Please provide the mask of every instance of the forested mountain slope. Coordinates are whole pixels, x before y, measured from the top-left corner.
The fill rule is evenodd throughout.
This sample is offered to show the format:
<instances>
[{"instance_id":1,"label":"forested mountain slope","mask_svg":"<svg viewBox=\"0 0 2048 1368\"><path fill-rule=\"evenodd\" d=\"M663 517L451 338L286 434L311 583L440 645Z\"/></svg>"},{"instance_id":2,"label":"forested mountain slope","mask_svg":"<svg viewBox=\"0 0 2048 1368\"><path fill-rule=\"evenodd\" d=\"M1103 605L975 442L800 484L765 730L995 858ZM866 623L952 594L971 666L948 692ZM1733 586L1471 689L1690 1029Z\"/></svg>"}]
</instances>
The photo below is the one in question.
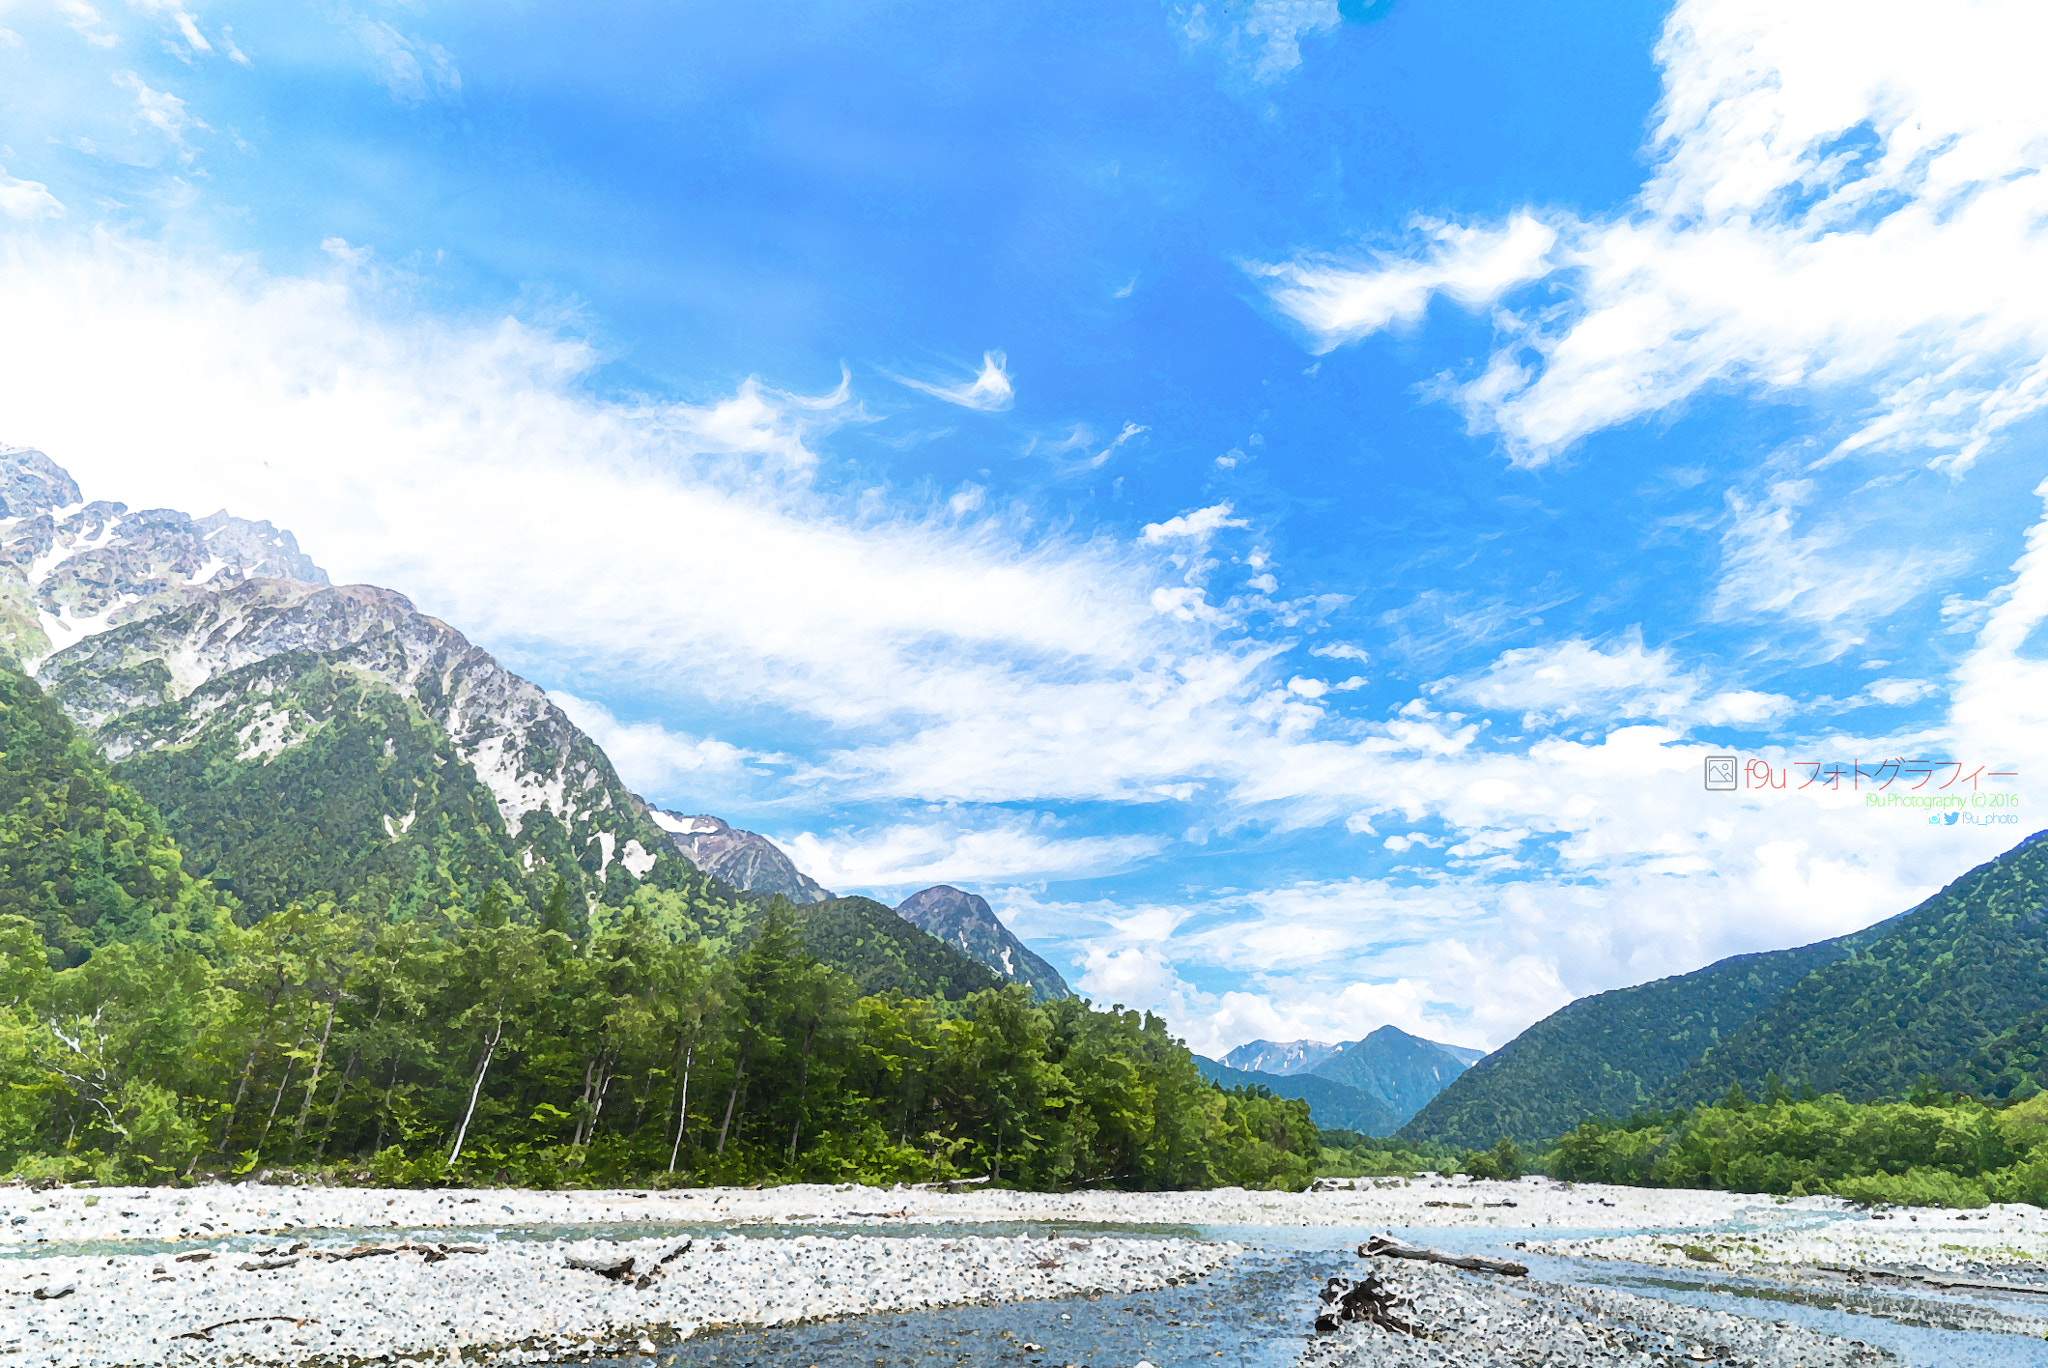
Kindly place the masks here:
<instances>
[{"instance_id":1,"label":"forested mountain slope","mask_svg":"<svg viewBox=\"0 0 2048 1368\"><path fill-rule=\"evenodd\" d=\"M1391 1136L1401 1122L1386 1102L1345 1084L1312 1074L1279 1075L1235 1068L1198 1054L1194 1060L1205 1078L1225 1088L1264 1088L1275 1096L1306 1102L1318 1127L1349 1130L1371 1136Z\"/></svg>"},{"instance_id":2,"label":"forested mountain slope","mask_svg":"<svg viewBox=\"0 0 2048 1368\"><path fill-rule=\"evenodd\" d=\"M1410 1034L1390 1025L1377 1029L1334 1056L1317 1063L1311 1071L1316 1076L1343 1083L1385 1103L1394 1116L1396 1126L1405 1123L1467 1070L1469 1061L1445 1046Z\"/></svg>"},{"instance_id":3,"label":"forested mountain slope","mask_svg":"<svg viewBox=\"0 0 2048 1368\"><path fill-rule=\"evenodd\" d=\"M895 909L900 918L990 970L1000 980L1029 987L1035 1000L1043 1002L1071 996L1072 991L1055 968L1021 942L995 914L985 899L948 885L939 885L912 895Z\"/></svg>"},{"instance_id":4,"label":"forested mountain slope","mask_svg":"<svg viewBox=\"0 0 2048 1368\"><path fill-rule=\"evenodd\" d=\"M157 813L135 792L114 780L104 761L33 681L0 663L0 916L22 916L65 964L80 964L96 948L120 941L180 945L202 942L227 925L227 911L211 886L192 877Z\"/></svg>"},{"instance_id":5,"label":"forested mountain slope","mask_svg":"<svg viewBox=\"0 0 2048 1368\"><path fill-rule=\"evenodd\" d=\"M1966 874L1905 915L1884 924L1884 935L1858 941L1851 953L1814 970L1747 1023L1711 1048L1663 1090L1663 1100L1679 1103L1713 1100L1735 1083L1754 1093L1773 1072L1792 1086L1806 1085L1856 1101L1906 1095L1923 1074L1963 1085L1981 1070L1994 1085L2005 1072L1988 1061L2011 1058L2015 1045L2040 1038L2039 1011L2048 997L2048 832L2042 832Z\"/></svg>"},{"instance_id":6,"label":"forested mountain slope","mask_svg":"<svg viewBox=\"0 0 2048 1368\"><path fill-rule=\"evenodd\" d=\"M1851 935L1787 950L1735 956L1690 973L1578 999L1539 1022L1459 1076L1401 1129L1402 1138L1480 1149L1505 1136L1525 1145L1558 1136L1591 1115L1625 1116L1657 1101L1681 1073L1710 1046L1741 1028L1812 970L1843 958L1884 932L1882 924Z\"/></svg>"}]
</instances>

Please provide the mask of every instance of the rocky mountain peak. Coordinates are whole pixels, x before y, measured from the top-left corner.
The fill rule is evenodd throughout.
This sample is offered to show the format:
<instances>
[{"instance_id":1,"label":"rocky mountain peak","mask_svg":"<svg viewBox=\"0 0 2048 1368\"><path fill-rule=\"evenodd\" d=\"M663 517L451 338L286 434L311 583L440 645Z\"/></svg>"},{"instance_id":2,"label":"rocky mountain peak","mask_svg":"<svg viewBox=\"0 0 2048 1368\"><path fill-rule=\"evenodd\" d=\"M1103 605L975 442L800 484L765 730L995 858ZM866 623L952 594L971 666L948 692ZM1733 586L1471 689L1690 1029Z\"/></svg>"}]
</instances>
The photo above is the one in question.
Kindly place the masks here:
<instances>
[{"instance_id":1,"label":"rocky mountain peak","mask_svg":"<svg viewBox=\"0 0 2048 1368\"><path fill-rule=\"evenodd\" d=\"M82 492L70 475L40 451L27 448L0 447L0 517L15 518L52 513L58 509L82 503Z\"/></svg>"},{"instance_id":2,"label":"rocky mountain peak","mask_svg":"<svg viewBox=\"0 0 2048 1368\"><path fill-rule=\"evenodd\" d=\"M744 891L782 896L797 904L829 902L836 896L798 869L787 854L761 834L734 828L722 819L707 814L687 815L656 809L649 814L654 822L670 835L676 847L703 872Z\"/></svg>"},{"instance_id":3,"label":"rocky mountain peak","mask_svg":"<svg viewBox=\"0 0 2048 1368\"><path fill-rule=\"evenodd\" d=\"M156 614L238 581L269 577L325 586L329 577L300 550L292 534L269 523L234 517L223 510L200 520L168 508L133 512L123 503L102 500L84 504L77 482L39 450L16 448L0 452L0 601L0 646L30 666L97 633Z\"/></svg>"},{"instance_id":4,"label":"rocky mountain peak","mask_svg":"<svg viewBox=\"0 0 2048 1368\"><path fill-rule=\"evenodd\" d=\"M1023 944L996 916L986 899L946 884L919 891L897 907L898 914L920 929L962 951L1008 981L1030 987L1036 1000L1047 1001L1074 995L1057 970Z\"/></svg>"}]
</instances>

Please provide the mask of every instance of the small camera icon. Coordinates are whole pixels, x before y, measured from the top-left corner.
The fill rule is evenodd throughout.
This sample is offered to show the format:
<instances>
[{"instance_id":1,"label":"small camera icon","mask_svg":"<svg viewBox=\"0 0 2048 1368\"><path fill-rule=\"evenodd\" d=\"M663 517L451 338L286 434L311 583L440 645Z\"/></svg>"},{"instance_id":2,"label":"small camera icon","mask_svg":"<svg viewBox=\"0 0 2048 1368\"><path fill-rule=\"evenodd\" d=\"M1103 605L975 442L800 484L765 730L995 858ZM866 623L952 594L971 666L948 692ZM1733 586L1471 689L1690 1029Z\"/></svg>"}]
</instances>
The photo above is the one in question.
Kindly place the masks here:
<instances>
[{"instance_id":1,"label":"small camera icon","mask_svg":"<svg viewBox=\"0 0 2048 1368\"><path fill-rule=\"evenodd\" d=\"M1732 755L1711 755L1705 758L1705 789L1709 791L1734 791L1738 785L1737 772L1738 758Z\"/></svg>"}]
</instances>

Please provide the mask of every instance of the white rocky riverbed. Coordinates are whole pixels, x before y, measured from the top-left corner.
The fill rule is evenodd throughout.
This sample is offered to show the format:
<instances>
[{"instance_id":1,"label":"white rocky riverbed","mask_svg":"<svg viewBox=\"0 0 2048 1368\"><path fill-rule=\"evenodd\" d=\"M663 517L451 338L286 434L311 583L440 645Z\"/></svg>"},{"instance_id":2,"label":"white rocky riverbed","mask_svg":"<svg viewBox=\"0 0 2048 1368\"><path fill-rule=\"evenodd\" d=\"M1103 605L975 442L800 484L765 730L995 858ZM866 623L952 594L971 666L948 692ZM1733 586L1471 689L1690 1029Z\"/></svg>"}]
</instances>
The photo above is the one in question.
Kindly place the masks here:
<instances>
[{"instance_id":1,"label":"white rocky riverbed","mask_svg":"<svg viewBox=\"0 0 2048 1368\"><path fill-rule=\"evenodd\" d=\"M487 1242L445 1254L436 1242L412 1242L394 1252L347 1256L368 1247L350 1242L297 1242L262 1255L53 1257L0 1264L0 1362L32 1368L98 1368L133 1364L340 1361L463 1357L473 1362L551 1362L574 1354L647 1352L710 1325L764 1325L985 1301L1155 1288L1205 1275L1240 1251L1231 1243L1170 1240L983 1238L725 1238L698 1241L664 1265L683 1240ZM604 1261L632 1257L635 1273L661 1270L645 1287L568 1265L569 1258Z\"/></svg>"},{"instance_id":2,"label":"white rocky riverbed","mask_svg":"<svg viewBox=\"0 0 2048 1368\"><path fill-rule=\"evenodd\" d=\"M1982 1280L2048 1286L2048 1213L2024 1206L1974 1212L1866 1213L1834 1199L1575 1186L1531 1178L1511 1185L1425 1177L1298 1194L1230 1190L1166 1194L952 1192L824 1186L660 1192L402 1191L238 1184L185 1189L0 1189L0 1367L73 1368L151 1363L446 1361L548 1361L672 1346L707 1327L794 1325L872 1313L1143 1291L1242 1267L1244 1248L1296 1251L1285 1282L1265 1284L1272 1307L1294 1306L1311 1250L1327 1272L1358 1273L1348 1247L1366 1230L1400 1230L1429 1244L1526 1250L1538 1276L1516 1283L1404 1264L1385 1276L1413 1288L1440 1322L1422 1342L1356 1326L1306 1347L1310 1362L1411 1363L1779 1362L1763 1350L1796 1345L1809 1367L1895 1361L1856 1341L1860 1324L1933 1325L2038 1340L2047 1325L2026 1300L1930 1319L1913 1298L1940 1291L1928 1283L1853 1284L1841 1269L1960 1270ZM1716 1281L1750 1274L1778 1278L1800 1304L1723 1297L1712 1312L1634 1294L1646 1285L1583 1287L1645 1263ZM566 1266L568 1258L634 1258L635 1277L693 1236L696 1242L644 1288ZM1311 1302L1281 1317L1306 1337ZM1770 1329L1782 1314L1808 1326ZM1090 1361L1116 1368L1114 1348Z\"/></svg>"}]
</instances>

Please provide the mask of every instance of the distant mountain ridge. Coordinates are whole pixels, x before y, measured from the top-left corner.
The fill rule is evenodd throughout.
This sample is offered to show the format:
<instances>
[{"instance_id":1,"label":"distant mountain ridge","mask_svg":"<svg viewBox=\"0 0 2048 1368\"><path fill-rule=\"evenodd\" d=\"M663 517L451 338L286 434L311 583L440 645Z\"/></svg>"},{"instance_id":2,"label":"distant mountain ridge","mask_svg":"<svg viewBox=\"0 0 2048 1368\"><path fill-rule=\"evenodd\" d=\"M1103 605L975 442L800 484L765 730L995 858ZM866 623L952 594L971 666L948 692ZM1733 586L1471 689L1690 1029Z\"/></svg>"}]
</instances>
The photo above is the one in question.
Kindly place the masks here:
<instances>
[{"instance_id":1,"label":"distant mountain ridge","mask_svg":"<svg viewBox=\"0 0 2048 1368\"><path fill-rule=\"evenodd\" d=\"M1315 1067L1314 1074L1352 1087L1385 1103L1400 1124L1404 1124L1469 1068L1477 1052L1420 1038L1387 1024Z\"/></svg>"},{"instance_id":2,"label":"distant mountain ridge","mask_svg":"<svg viewBox=\"0 0 2048 1368\"><path fill-rule=\"evenodd\" d=\"M2048 868L2048 832L2040 832L1961 877L1915 908L1850 935L1787 950L1732 957L1694 972L1578 1000L1533 1026L1455 1081L1401 1130L1404 1137L1479 1148L1505 1135L1525 1144L1554 1137L1592 1115L1616 1116L1718 1098L1733 1084L1755 1094L1774 1073L1788 1088L1809 1085L1860 1101L1906 1094L1923 1075L1951 1087L2008 1095L2018 1088L2048 1089Z\"/></svg>"},{"instance_id":3,"label":"distant mountain ridge","mask_svg":"<svg viewBox=\"0 0 2048 1368\"><path fill-rule=\"evenodd\" d=\"M1358 1042L1352 1041L1333 1043L1309 1040L1278 1042L1260 1039L1247 1042L1225 1053L1220 1059L1223 1064L1234 1069L1288 1076L1310 1072L1319 1065L1337 1056Z\"/></svg>"},{"instance_id":4,"label":"distant mountain ridge","mask_svg":"<svg viewBox=\"0 0 2048 1368\"><path fill-rule=\"evenodd\" d=\"M740 890L768 895L781 895L793 903L805 904L831 901L836 895L799 870L787 854L762 835L732 827L720 818L702 814L689 816L657 808L649 813L653 822L669 835L673 842L699 869Z\"/></svg>"},{"instance_id":5,"label":"distant mountain ridge","mask_svg":"<svg viewBox=\"0 0 2048 1368\"><path fill-rule=\"evenodd\" d=\"M1400 1123L1392 1110L1383 1101L1342 1083L1310 1073L1282 1075L1236 1069L1205 1056L1194 1055L1195 1063L1205 1078L1226 1088L1263 1087L1277 1096L1308 1101L1316 1126L1329 1129L1346 1129L1373 1136L1392 1135Z\"/></svg>"},{"instance_id":6,"label":"distant mountain ridge","mask_svg":"<svg viewBox=\"0 0 2048 1368\"><path fill-rule=\"evenodd\" d=\"M986 967L1004 981L1030 987L1035 1001L1053 1001L1074 995L1058 971L1022 943L995 914L985 899L944 884L915 893L895 909L900 917Z\"/></svg>"}]
</instances>

